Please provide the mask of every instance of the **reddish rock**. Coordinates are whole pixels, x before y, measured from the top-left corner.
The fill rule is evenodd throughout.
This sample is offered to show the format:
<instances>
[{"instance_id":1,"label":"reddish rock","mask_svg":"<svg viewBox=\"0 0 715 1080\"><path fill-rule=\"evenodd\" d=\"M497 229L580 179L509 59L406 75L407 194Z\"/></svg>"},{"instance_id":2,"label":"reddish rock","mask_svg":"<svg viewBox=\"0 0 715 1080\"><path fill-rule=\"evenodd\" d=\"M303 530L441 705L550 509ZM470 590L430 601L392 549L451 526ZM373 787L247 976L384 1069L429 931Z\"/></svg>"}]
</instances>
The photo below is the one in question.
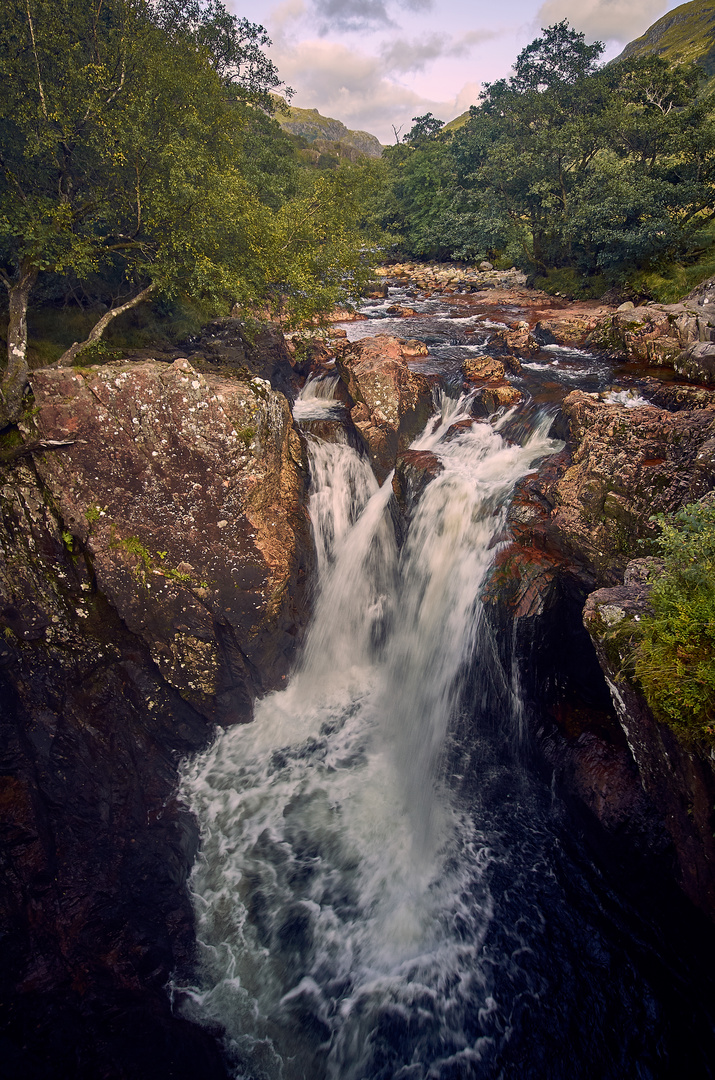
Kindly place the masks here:
<instances>
[{"instance_id":1,"label":"reddish rock","mask_svg":"<svg viewBox=\"0 0 715 1080\"><path fill-rule=\"evenodd\" d=\"M82 370L48 369L33 373L37 430L44 439L76 439L62 454L44 455L37 463L42 480L55 501L67 530L87 547L98 585L128 627L145 641L164 678L207 717L225 722L249 717L252 699L285 675L295 647L310 540L303 498L306 485L301 446L286 400L261 379L242 381L198 374L185 359L172 363L115 364Z\"/></svg>"},{"instance_id":2,"label":"reddish rock","mask_svg":"<svg viewBox=\"0 0 715 1080\"><path fill-rule=\"evenodd\" d=\"M395 498L390 502L398 545L402 544L407 534L408 527L414 511L427 485L443 471L443 465L431 451L408 450L398 456L392 486Z\"/></svg>"},{"instance_id":3,"label":"reddish rock","mask_svg":"<svg viewBox=\"0 0 715 1080\"><path fill-rule=\"evenodd\" d=\"M465 378L470 381L477 381L489 384L502 384L506 378L504 365L500 360L488 355L479 355L466 358L463 367Z\"/></svg>"},{"instance_id":4,"label":"reddish rock","mask_svg":"<svg viewBox=\"0 0 715 1080\"><path fill-rule=\"evenodd\" d=\"M563 403L570 425L574 459L551 491L557 508L550 521L550 532L559 534L560 542L593 572L596 583L603 585L621 582L626 563L637 553L637 542L653 534L652 514L670 512L715 488L715 406L672 413L652 406L629 409L619 405L607 405L580 391L573 391Z\"/></svg>"},{"instance_id":5,"label":"reddish rock","mask_svg":"<svg viewBox=\"0 0 715 1080\"><path fill-rule=\"evenodd\" d=\"M488 416L504 407L510 407L522 399L522 393L507 381L504 364L501 360L488 355L468 357L464 362L463 368L466 381L470 389L476 389L472 410L475 416L483 417Z\"/></svg>"},{"instance_id":6,"label":"reddish rock","mask_svg":"<svg viewBox=\"0 0 715 1080\"><path fill-rule=\"evenodd\" d=\"M376 476L381 483L394 465L399 450L405 450L425 425L432 411L432 395L429 382L424 376L410 370L402 345L397 339L383 335L353 343L336 360L336 364L352 398L356 404L350 415L367 447Z\"/></svg>"}]
</instances>

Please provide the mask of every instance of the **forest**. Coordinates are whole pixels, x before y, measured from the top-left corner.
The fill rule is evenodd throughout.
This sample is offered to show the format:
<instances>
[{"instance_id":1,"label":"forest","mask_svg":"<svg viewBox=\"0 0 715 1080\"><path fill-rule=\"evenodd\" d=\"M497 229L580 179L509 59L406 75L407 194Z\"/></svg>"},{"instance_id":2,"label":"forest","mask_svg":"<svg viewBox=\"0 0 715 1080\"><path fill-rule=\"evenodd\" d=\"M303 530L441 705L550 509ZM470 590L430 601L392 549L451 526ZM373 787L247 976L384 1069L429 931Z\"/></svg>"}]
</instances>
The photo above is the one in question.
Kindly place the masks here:
<instances>
[{"instance_id":1,"label":"forest","mask_svg":"<svg viewBox=\"0 0 715 1080\"><path fill-rule=\"evenodd\" d=\"M444 125L429 114L415 119L411 131L385 154L386 181L380 222L412 256L472 260L486 257L525 269L535 284L568 294L597 297L613 287L672 301L713 270L713 183L715 179L715 132L709 95L700 93L705 75L696 65L673 65L656 55L599 66L603 43L590 44L564 21L547 29L517 56L511 77L484 86L479 105L472 107L462 126ZM679 279L674 266L694 268Z\"/></svg>"}]
</instances>

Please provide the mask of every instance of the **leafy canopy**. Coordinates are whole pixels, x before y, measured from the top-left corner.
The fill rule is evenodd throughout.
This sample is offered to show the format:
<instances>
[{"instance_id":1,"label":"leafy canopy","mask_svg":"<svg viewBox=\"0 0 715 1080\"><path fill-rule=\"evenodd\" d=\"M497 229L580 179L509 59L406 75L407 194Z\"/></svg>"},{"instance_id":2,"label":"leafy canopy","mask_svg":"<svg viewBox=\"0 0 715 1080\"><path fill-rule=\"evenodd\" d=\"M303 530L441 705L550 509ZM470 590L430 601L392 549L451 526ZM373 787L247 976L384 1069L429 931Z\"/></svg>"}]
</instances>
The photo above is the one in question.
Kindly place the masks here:
<instances>
[{"instance_id":1,"label":"leafy canopy","mask_svg":"<svg viewBox=\"0 0 715 1080\"><path fill-rule=\"evenodd\" d=\"M290 145L270 115L279 75L261 50L268 42L264 29L232 16L218 0L6 0L0 31L0 73L5 91L0 101L0 276L9 291L8 368L3 383L6 415L15 411L26 376L26 313L29 296L41 275L59 275L103 289L102 299L114 314L150 295L178 293L249 305L271 303L288 321L323 309L330 296L351 294L365 278L363 263L369 258L363 237L338 218L332 184L300 177ZM348 271L337 268L335 245L364 252L362 259L350 257ZM302 269L299 284L288 264L293 256Z\"/></svg>"}]
</instances>

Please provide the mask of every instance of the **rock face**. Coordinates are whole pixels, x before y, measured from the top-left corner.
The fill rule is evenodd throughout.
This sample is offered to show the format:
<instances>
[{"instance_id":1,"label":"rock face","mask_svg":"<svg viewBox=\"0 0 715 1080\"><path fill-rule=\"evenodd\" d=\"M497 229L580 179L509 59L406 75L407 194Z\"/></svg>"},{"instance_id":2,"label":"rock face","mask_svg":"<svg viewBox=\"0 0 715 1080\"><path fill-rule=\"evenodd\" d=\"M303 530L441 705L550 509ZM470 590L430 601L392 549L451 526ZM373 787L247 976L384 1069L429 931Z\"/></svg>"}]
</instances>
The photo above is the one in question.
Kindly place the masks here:
<instances>
[{"instance_id":1,"label":"rock face","mask_svg":"<svg viewBox=\"0 0 715 1080\"><path fill-rule=\"evenodd\" d=\"M624 305L615 312L600 320L588 339L590 344L607 348L641 363L672 368L682 377L696 383L715 386L715 307L712 282L705 282L681 303L669 305L650 304L638 307Z\"/></svg>"},{"instance_id":2,"label":"rock face","mask_svg":"<svg viewBox=\"0 0 715 1080\"><path fill-rule=\"evenodd\" d=\"M705 408L672 412L650 406L630 409L601 403L579 390L566 397L563 407L570 426L574 458L551 490L556 509L549 519L549 532L559 534L561 544L586 567L597 585L620 583L627 561L636 554L636 542L652 534L651 515L671 511L715 488L715 403Z\"/></svg>"},{"instance_id":3,"label":"rock face","mask_svg":"<svg viewBox=\"0 0 715 1080\"><path fill-rule=\"evenodd\" d=\"M486 597L488 615L507 651L507 670L517 670L527 702L535 702L547 719L540 744L561 782L612 832L629 834L638 848L666 858L669 843L686 893L712 915L715 911L711 767L707 754L678 746L675 736L652 719L634 689L616 678L624 663L608 651L609 634L633 604L631 619L640 612L642 585L623 587L624 572L638 551L638 540L650 535L652 513L671 511L715 488L714 448L715 420L711 391L665 387L661 397L677 411L647 406L632 409L607 404L576 390L563 403L570 436L568 446L520 484L509 513L510 540L497 555L493 579ZM586 626L596 645L596 655L581 625L581 612L589 594L598 589L586 606ZM613 688L613 704L605 698L602 671Z\"/></svg>"},{"instance_id":4,"label":"rock face","mask_svg":"<svg viewBox=\"0 0 715 1080\"><path fill-rule=\"evenodd\" d=\"M504 363L499 359L487 355L470 357L464 362L463 369L466 382L469 388L477 391L473 406L474 415L482 417L490 415L502 407L510 407L523 398L521 392L507 381Z\"/></svg>"},{"instance_id":5,"label":"rock face","mask_svg":"<svg viewBox=\"0 0 715 1080\"><path fill-rule=\"evenodd\" d=\"M432 395L429 383L425 377L410 370L406 358L415 354L408 343L406 354L397 339L383 335L355 342L336 358L336 365L355 405L351 412L351 417L367 448L376 476L381 484L393 467L398 452L406 449L427 422L432 410Z\"/></svg>"},{"instance_id":6,"label":"rock face","mask_svg":"<svg viewBox=\"0 0 715 1080\"><path fill-rule=\"evenodd\" d=\"M36 468L55 502L66 530L88 549L99 591L107 597L127 626L144 640L164 678L210 720L226 723L248 718L254 695L267 689L262 672L272 672L275 679L286 672L295 643L308 560L309 528L303 507L305 476L302 447L285 400L260 378L244 382L201 375L184 359L171 364L113 364L80 372L46 369L33 375L37 429L44 439L76 439L62 452L41 457Z\"/></svg>"},{"instance_id":7,"label":"rock face","mask_svg":"<svg viewBox=\"0 0 715 1080\"><path fill-rule=\"evenodd\" d=\"M254 695L281 684L307 613L305 589L312 561L302 444L285 399L260 378L231 379L199 373L185 360L37 371L32 376L37 410L25 441L69 444L19 457L22 447L7 449L2 474L0 551L0 721L4 839L13 859L5 865L0 897L3 934L0 979L7 1074L25 1077L217 1077L226 1075L209 1036L171 1015L165 988L168 978L192 960L192 914L185 884L197 843L194 825L175 800L177 761L207 744L215 724L249 719Z\"/></svg>"},{"instance_id":8,"label":"rock face","mask_svg":"<svg viewBox=\"0 0 715 1080\"><path fill-rule=\"evenodd\" d=\"M223 317L214 320L205 327L200 335L184 343L183 357L190 359L191 365L208 374L240 374L260 377L291 398L295 396L299 384L294 372L295 362L281 332L271 324L264 325L255 336L248 338L242 319L235 317Z\"/></svg>"},{"instance_id":9,"label":"rock face","mask_svg":"<svg viewBox=\"0 0 715 1080\"><path fill-rule=\"evenodd\" d=\"M678 876L683 889L693 902L711 914L715 914L715 765L707 747L683 745L669 727L656 721L629 674L632 670L632 651L639 638L638 622L649 612L649 585L643 583L642 564L648 560L637 560L629 564L624 586L596 591L588 598L583 617L611 691L617 713L638 769L643 788L660 811L663 822L673 841L678 865Z\"/></svg>"}]
</instances>

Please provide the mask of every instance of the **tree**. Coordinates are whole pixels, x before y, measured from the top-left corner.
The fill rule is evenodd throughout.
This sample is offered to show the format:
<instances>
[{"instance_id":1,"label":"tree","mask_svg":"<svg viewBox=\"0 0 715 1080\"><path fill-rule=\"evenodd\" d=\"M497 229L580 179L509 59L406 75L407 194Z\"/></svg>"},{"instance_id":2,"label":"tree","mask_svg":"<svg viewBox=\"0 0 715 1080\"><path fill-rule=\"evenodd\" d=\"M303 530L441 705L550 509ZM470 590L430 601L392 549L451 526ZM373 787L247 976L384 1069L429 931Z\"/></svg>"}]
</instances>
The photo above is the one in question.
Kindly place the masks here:
<instances>
[{"instance_id":1,"label":"tree","mask_svg":"<svg viewBox=\"0 0 715 1080\"><path fill-rule=\"evenodd\" d=\"M479 107L473 107L465 124L450 136L440 131L430 115L420 118L403 145L389 150L391 227L401 234L406 251L464 258L505 253L537 278L558 270L600 291L638 269L685 257L710 241L705 230L714 217L715 132L706 104L698 99L699 72L691 65L670 66L663 58L654 56L598 67L602 43L589 44L563 21L547 28L517 56L511 77L485 86Z\"/></svg>"},{"instance_id":2,"label":"tree","mask_svg":"<svg viewBox=\"0 0 715 1080\"><path fill-rule=\"evenodd\" d=\"M68 364L99 338L113 318L160 292L170 297L178 291L251 305L269 300L289 319L292 312L319 311L330 295L347 295L364 281L363 255L348 261L353 271L343 272L327 254L339 234L344 242L350 228L338 225L330 185L300 181L289 144L270 115L278 74L260 50L268 41L262 28L232 17L218 0L7 0L0 36L0 65L7 92L0 103L0 276L9 292L8 365L1 384L0 425L18 419L27 378L27 306L32 291L41 274L68 274L86 282L92 276L114 286L110 304L85 341L73 344L58 362ZM296 288L286 267L290 258L311 271ZM353 229L350 244L361 253L365 242ZM279 281L285 280L287 292L278 299ZM299 225L307 211L312 228Z\"/></svg>"}]
</instances>

